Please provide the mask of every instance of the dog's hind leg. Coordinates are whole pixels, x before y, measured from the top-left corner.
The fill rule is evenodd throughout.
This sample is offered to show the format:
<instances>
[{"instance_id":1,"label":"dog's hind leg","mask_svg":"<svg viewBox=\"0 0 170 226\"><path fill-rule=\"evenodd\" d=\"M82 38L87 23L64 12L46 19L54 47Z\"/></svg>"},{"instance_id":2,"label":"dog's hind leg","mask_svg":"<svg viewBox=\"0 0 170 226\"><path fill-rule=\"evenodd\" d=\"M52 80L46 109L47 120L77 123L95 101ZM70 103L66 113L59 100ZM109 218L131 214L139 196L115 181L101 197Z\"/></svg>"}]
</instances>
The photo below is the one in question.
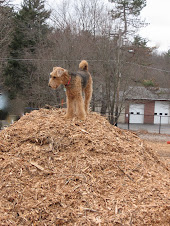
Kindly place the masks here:
<instances>
[{"instance_id":1,"label":"dog's hind leg","mask_svg":"<svg viewBox=\"0 0 170 226\"><path fill-rule=\"evenodd\" d=\"M84 107L84 101L82 95L78 95L76 98L76 107L77 117L81 120L85 120L86 116L86 115Z\"/></svg>"},{"instance_id":2,"label":"dog's hind leg","mask_svg":"<svg viewBox=\"0 0 170 226\"><path fill-rule=\"evenodd\" d=\"M89 107L92 95L92 81L90 80L87 86L84 90L85 96L85 111L87 115L89 111Z\"/></svg>"}]
</instances>

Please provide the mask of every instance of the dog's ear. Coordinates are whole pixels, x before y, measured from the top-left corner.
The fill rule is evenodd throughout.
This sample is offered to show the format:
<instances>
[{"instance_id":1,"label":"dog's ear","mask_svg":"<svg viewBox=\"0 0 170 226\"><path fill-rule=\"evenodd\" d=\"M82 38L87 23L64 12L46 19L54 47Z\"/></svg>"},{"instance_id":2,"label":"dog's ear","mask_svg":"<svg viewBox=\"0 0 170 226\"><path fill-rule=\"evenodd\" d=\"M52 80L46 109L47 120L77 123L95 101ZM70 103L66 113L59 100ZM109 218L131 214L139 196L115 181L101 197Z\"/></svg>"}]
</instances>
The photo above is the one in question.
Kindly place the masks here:
<instances>
[{"instance_id":1,"label":"dog's ear","mask_svg":"<svg viewBox=\"0 0 170 226\"><path fill-rule=\"evenodd\" d=\"M60 69L57 69L57 73L58 77L61 77L66 71L66 70L62 68L58 68Z\"/></svg>"}]
</instances>

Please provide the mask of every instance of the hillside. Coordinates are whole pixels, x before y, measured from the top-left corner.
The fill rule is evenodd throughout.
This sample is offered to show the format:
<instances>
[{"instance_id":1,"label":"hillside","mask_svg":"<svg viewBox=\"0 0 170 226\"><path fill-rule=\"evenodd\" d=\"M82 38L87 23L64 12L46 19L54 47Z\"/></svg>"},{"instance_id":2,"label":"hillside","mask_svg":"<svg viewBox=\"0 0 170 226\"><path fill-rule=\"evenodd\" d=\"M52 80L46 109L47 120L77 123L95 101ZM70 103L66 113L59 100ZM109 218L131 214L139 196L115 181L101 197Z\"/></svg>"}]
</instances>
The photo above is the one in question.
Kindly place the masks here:
<instances>
[{"instance_id":1,"label":"hillside","mask_svg":"<svg viewBox=\"0 0 170 226\"><path fill-rule=\"evenodd\" d=\"M41 109L25 115L18 121L0 133L0 219L1 225L117 225L168 225L170 220L169 195L169 171L167 167L139 137L133 133L119 129L113 126L103 117L95 113L90 113L86 121L70 120L64 120L64 110L56 109Z\"/></svg>"}]
</instances>

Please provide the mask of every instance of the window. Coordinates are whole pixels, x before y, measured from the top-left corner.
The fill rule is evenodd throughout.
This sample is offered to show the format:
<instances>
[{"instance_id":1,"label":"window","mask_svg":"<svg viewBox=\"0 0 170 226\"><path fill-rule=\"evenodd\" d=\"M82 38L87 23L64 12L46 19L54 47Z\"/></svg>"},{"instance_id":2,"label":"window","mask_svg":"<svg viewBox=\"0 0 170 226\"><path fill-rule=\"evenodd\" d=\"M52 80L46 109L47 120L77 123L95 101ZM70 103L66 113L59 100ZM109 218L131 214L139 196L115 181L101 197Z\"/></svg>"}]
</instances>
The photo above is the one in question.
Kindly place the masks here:
<instances>
[{"instance_id":1,"label":"window","mask_svg":"<svg viewBox=\"0 0 170 226\"><path fill-rule=\"evenodd\" d=\"M137 115L140 115L140 112L137 112Z\"/></svg>"},{"instance_id":2,"label":"window","mask_svg":"<svg viewBox=\"0 0 170 226\"><path fill-rule=\"evenodd\" d=\"M165 113L165 116L168 116L168 113Z\"/></svg>"},{"instance_id":3,"label":"window","mask_svg":"<svg viewBox=\"0 0 170 226\"><path fill-rule=\"evenodd\" d=\"M157 113L154 113L154 115L157 115Z\"/></svg>"},{"instance_id":4,"label":"window","mask_svg":"<svg viewBox=\"0 0 170 226\"><path fill-rule=\"evenodd\" d=\"M159 113L160 116L164 114L160 113Z\"/></svg>"}]
</instances>

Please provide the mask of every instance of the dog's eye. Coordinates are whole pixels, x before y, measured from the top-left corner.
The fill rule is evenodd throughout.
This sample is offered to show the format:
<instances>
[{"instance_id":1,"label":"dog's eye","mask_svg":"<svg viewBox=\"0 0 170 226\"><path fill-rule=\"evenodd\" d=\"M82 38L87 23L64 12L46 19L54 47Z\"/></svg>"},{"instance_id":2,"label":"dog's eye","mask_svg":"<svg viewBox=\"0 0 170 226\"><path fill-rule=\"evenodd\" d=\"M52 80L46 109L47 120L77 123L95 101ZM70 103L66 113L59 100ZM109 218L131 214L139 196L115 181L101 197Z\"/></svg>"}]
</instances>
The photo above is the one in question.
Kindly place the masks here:
<instances>
[{"instance_id":1,"label":"dog's eye","mask_svg":"<svg viewBox=\"0 0 170 226\"><path fill-rule=\"evenodd\" d=\"M53 79L56 79L56 76L54 76Z\"/></svg>"}]
</instances>

